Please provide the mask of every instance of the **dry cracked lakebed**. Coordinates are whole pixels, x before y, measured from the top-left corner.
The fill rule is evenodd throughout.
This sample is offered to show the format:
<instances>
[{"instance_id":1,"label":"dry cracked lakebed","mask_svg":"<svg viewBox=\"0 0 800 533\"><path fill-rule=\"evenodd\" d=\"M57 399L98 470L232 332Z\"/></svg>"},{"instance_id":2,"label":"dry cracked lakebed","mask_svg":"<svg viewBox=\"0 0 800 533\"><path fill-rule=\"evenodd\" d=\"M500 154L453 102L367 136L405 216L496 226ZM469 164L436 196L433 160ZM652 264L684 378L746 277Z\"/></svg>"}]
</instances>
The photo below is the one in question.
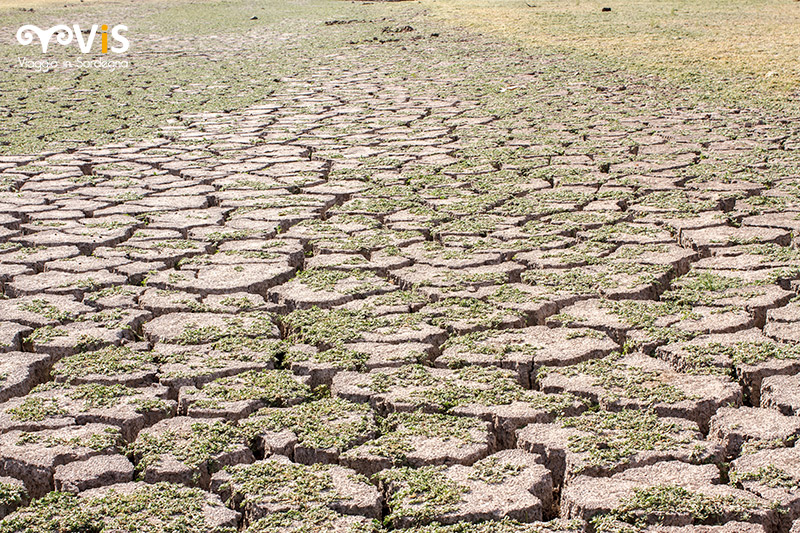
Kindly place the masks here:
<instances>
[{"instance_id":1,"label":"dry cracked lakebed","mask_svg":"<svg viewBox=\"0 0 800 533\"><path fill-rule=\"evenodd\" d=\"M800 131L792 118L682 101L677 89L607 71L572 76L570 58L530 54L432 21L417 7L341 3L305 26L261 25L251 35L297 56L311 39L328 53L308 54L295 75L281 75L258 103L216 112L182 112L145 137L0 157L0 532L173 532L636 533L784 533L800 531ZM160 56L142 44L140 68L157 68ZM244 46L222 32L213 47Z\"/></svg>"}]
</instances>

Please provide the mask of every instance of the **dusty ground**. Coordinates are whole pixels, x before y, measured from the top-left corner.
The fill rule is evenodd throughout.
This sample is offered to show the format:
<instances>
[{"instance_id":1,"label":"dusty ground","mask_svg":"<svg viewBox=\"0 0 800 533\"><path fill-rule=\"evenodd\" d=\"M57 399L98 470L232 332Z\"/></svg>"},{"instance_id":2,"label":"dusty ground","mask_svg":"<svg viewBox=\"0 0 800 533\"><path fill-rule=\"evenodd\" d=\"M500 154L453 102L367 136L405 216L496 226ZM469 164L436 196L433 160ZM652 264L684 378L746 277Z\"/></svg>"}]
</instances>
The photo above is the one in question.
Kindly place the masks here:
<instances>
[{"instance_id":1,"label":"dusty ground","mask_svg":"<svg viewBox=\"0 0 800 533\"><path fill-rule=\"evenodd\" d=\"M130 68L113 73L21 72L6 46L0 180L0 508L0 531L272 531L543 532L798 532L800 526L800 307L800 207L798 122L791 116L701 102L690 90L553 53L535 54L433 21L417 4L355 4L315 1L205 5L202 17L187 17L198 5L84 7L70 15L87 23L105 16L131 25ZM33 20L42 25L64 13L38 13ZM29 19L14 13L8 28Z\"/></svg>"}]
</instances>

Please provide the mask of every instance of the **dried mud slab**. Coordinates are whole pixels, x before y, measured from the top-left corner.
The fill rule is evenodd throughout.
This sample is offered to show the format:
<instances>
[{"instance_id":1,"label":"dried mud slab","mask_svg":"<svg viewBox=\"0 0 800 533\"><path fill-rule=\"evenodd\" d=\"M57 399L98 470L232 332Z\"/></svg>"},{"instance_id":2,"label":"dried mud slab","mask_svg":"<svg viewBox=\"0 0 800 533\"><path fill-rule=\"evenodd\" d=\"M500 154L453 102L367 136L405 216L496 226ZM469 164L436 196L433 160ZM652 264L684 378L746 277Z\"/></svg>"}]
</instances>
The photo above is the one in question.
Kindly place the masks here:
<instances>
[{"instance_id":1,"label":"dried mud slab","mask_svg":"<svg viewBox=\"0 0 800 533\"><path fill-rule=\"evenodd\" d=\"M441 413L475 417L491 423L492 429L498 440L505 447L513 446L516 429L533 422L548 423L561 414L577 414L585 409L585 405L578 401L576 397L566 394L547 394L522 388L518 383L515 374L505 370L471 366L455 370L429 368L418 365L407 365L401 368L376 371L365 374L346 372L338 374L332 382L331 392L335 395L351 401L369 403L380 415L395 412L416 412Z\"/></svg>"},{"instance_id":2,"label":"dried mud slab","mask_svg":"<svg viewBox=\"0 0 800 533\"><path fill-rule=\"evenodd\" d=\"M440 299L421 308L417 313L426 321L449 332L456 334L465 334L492 329L520 328L527 324L523 314L483 300L467 297L448 297Z\"/></svg>"},{"instance_id":3,"label":"dried mud slab","mask_svg":"<svg viewBox=\"0 0 800 533\"><path fill-rule=\"evenodd\" d=\"M473 418L431 413L412 412L414 413L391 413L381 424L381 435L343 453L339 458L340 463L362 474L370 476L382 470L400 466L421 467L426 466L459 464L470 465L490 454L496 447L495 438L488 423Z\"/></svg>"},{"instance_id":4,"label":"dried mud slab","mask_svg":"<svg viewBox=\"0 0 800 533\"><path fill-rule=\"evenodd\" d=\"M282 456L277 456L247 465L239 465L217 473L212 478L212 491L216 492L226 501L230 501L243 511L246 522L251 523L274 514L294 510L300 511L310 507L326 507L341 514L362 516L368 518L379 518L381 514L381 497L376 488L353 471L337 465L303 465L295 463Z\"/></svg>"},{"instance_id":5,"label":"dried mud slab","mask_svg":"<svg viewBox=\"0 0 800 533\"><path fill-rule=\"evenodd\" d=\"M55 488L54 477L59 467L77 461L83 461L96 456L110 456L121 452L123 442L118 428L102 424L88 424L83 426L72 426L55 429L31 432L15 430L1 435L2 448L0 452L0 475L11 476L23 482L29 495L34 498L41 497Z\"/></svg>"},{"instance_id":6,"label":"dried mud slab","mask_svg":"<svg viewBox=\"0 0 800 533\"><path fill-rule=\"evenodd\" d=\"M474 288L462 289L458 287L439 294L440 298L465 298L482 300L499 309L505 310L509 314L523 317L525 325L542 325L547 318L566 306L573 304L579 298L575 296L554 294L546 288L539 286L533 286L521 283L507 283L500 285L491 285Z\"/></svg>"},{"instance_id":7,"label":"dried mud slab","mask_svg":"<svg viewBox=\"0 0 800 533\"><path fill-rule=\"evenodd\" d=\"M800 448L784 448L780 449L763 450L750 455L745 455L732 462L730 473L731 483L766 500L775 502L787 513L782 517L785 522L797 519L800 515L800 494L797 490L800 482Z\"/></svg>"},{"instance_id":8,"label":"dried mud slab","mask_svg":"<svg viewBox=\"0 0 800 533\"><path fill-rule=\"evenodd\" d=\"M342 453L378 435L379 428L372 411L367 405L353 403L337 398L328 398L285 408L263 408L246 419L240 421L239 427L250 439L254 439L255 448L267 456L272 454L283 455L301 464L334 464L338 462Z\"/></svg>"},{"instance_id":9,"label":"dried mud slab","mask_svg":"<svg viewBox=\"0 0 800 533\"><path fill-rule=\"evenodd\" d=\"M708 436L709 440L720 444L729 458L759 450L792 446L800 436L800 418L791 416L785 416L775 410L750 407L743 407L733 408L725 407L720 409L710 422Z\"/></svg>"},{"instance_id":10,"label":"dried mud slab","mask_svg":"<svg viewBox=\"0 0 800 533\"><path fill-rule=\"evenodd\" d=\"M230 420L244 418L263 407L292 405L300 403L311 396L311 390L307 383L308 379L294 375L284 370L265 370L261 371L250 371L227 377L219 378L199 388L189 386L181 388L178 395L178 403L180 412L194 418L213 418L222 417Z\"/></svg>"},{"instance_id":11,"label":"dried mud slab","mask_svg":"<svg viewBox=\"0 0 800 533\"><path fill-rule=\"evenodd\" d=\"M690 306L676 303L645 300L623 300L591 299L578 302L563 308L560 313L549 318L546 323L550 327L563 326L575 328L589 328L604 332L617 342L650 354L662 345L681 340L689 340L699 335L713 333L729 333L752 327L755 321L745 310L727 309L722 310L704 306Z\"/></svg>"},{"instance_id":12,"label":"dried mud slab","mask_svg":"<svg viewBox=\"0 0 800 533\"><path fill-rule=\"evenodd\" d=\"M450 290L456 288L475 287L512 282L518 282L520 274L525 270L525 266L512 262L508 262L495 265L459 268L455 269L425 265L408 267L390 272L390 279L397 282L401 288L420 287L426 294L437 294L437 291Z\"/></svg>"},{"instance_id":13,"label":"dried mud slab","mask_svg":"<svg viewBox=\"0 0 800 533\"><path fill-rule=\"evenodd\" d=\"M345 344L325 350L318 350L306 345L295 345L288 350L283 360L284 364L290 367L293 373L302 376L309 376L311 388L321 385L329 386L334 376L341 371L367 371L375 369L400 367L409 364L414 364L429 360L434 349L434 345L422 343L409 342L401 344L390 344L370 342L359 342Z\"/></svg>"},{"instance_id":14,"label":"dried mud slab","mask_svg":"<svg viewBox=\"0 0 800 533\"><path fill-rule=\"evenodd\" d=\"M767 323L763 329L766 335L778 341L797 344L800 340L800 306L795 302L782 308L770 310L767 315Z\"/></svg>"},{"instance_id":15,"label":"dried mud slab","mask_svg":"<svg viewBox=\"0 0 800 533\"><path fill-rule=\"evenodd\" d=\"M736 376L742 385L745 396L755 405L759 404L763 378L775 375L793 375L800 372L800 350L797 346L775 341L765 336L758 329L749 329L732 334L700 336L690 341L670 344L660 348L655 352L658 357L668 362L678 371L700 374L719 374Z\"/></svg>"},{"instance_id":16,"label":"dried mud slab","mask_svg":"<svg viewBox=\"0 0 800 533\"><path fill-rule=\"evenodd\" d=\"M29 431L63 428L68 426L97 423L110 424L119 427L123 438L128 442L132 441L140 430L176 413L176 401L167 399L167 388L156 385L143 388L132 388L117 384L107 385L88 383L74 386L66 384L51 383L40 386L23 398L15 398L3 404L0 413L0 433L16 430Z\"/></svg>"},{"instance_id":17,"label":"dried mud slab","mask_svg":"<svg viewBox=\"0 0 800 533\"><path fill-rule=\"evenodd\" d=\"M122 530L139 528L142 524L153 523L163 524L164 528L189 527L194 531L209 533L221 532L226 528L237 528L240 514L226 507L218 497L200 490L167 483L150 484L129 482L93 489L77 494L53 493L32 502L30 506L21 509L5 518L0 525L13 531L35 528L46 530L52 525L54 519L62 523L69 523L72 527L84 530Z\"/></svg>"},{"instance_id":18,"label":"dried mud slab","mask_svg":"<svg viewBox=\"0 0 800 533\"><path fill-rule=\"evenodd\" d=\"M543 513L552 505L552 482L549 471L537 462L537 457L519 450L504 450L481 460L471 466L455 465L447 467L430 466L414 469L405 467L382 471L378 476L389 510L387 520L396 527L402 527L437 522L441 524L450 524L463 521L476 522L506 518L523 522L541 521Z\"/></svg>"},{"instance_id":19,"label":"dried mud slab","mask_svg":"<svg viewBox=\"0 0 800 533\"><path fill-rule=\"evenodd\" d=\"M156 382L159 366L155 354L145 351L136 351L127 346L110 346L100 350L75 354L64 358L54 365L50 375L57 381L78 385L82 384L93 383L104 385L121 385L129 387L145 387Z\"/></svg>"},{"instance_id":20,"label":"dried mud slab","mask_svg":"<svg viewBox=\"0 0 800 533\"><path fill-rule=\"evenodd\" d=\"M524 283L540 287L559 296L570 295L578 298L603 297L615 300L628 299L654 299L665 289L674 272L670 265L653 265L628 261L613 261L609 260L598 264L564 269L533 269L525 271L521 277Z\"/></svg>"},{"instance_id":21,"label":"dried mud slab","mask_svg":"<svg viewBox=\"0 0 800 533\"><path fill-rule=\"evenodd\" d=\"M290 309L330 308L344 304L350 301L393 291L396 287L384 279L367 270L335 270L323 268L309 268L297 274L293 279L270 291L270 298L277 302L285 305Z\"/></svg>"},{"instance_id":22,"label":"dried mud slab","mask_svg":"<svg viewBox=\"0 0 800 533\"><path fill-rule=\"evenodd\" d=\"M0 300L0 313L5 321L14 322L34 329L47 326L55 326L73 321L82 315L90 313L93 309L71 296L60 296L45 294L37 294L29 296L4 300Z\"/></svg>"},{"instance_id":23,"label":"dried mud slab","mask_svg":"<svg viewBox=\"0 0 800 533\"><path fill-rule=\"evenodd\" d=\"M696 268L673 282L671 289L661 296L663 300L692 306L733 307L745 310L751 314L758 325L764 324L768 310L786 305L793 296L793 292L779 286L779 282L785 284L792 279L796 279L797 273L791 269L774 269L753 271L721 270L705 270Z\"/></svg>"},{"instance_id":24,"label":"dried mud slab","mask_svg":"<svg viewBox=\"0 0 800 533\"><path fill-rule=\"evenodd\" d=\"M460 522L445 525L435 524L399 529L402 533L459 533L466 531L477 533L579 533L583 531L584 524L579 520L562 520L558 519L547 522L540 522L524 523L509 519L504 517L502 520L495 520L478 523Z\"/></svg>"},{"instance_id":25,"label":"dried mud slab","mask_svg":"<svg viewBox=\"0 0 800 533\"><path fill-rule=\"evenodd\" d=\"M663 462L652 465L628 470L606 478L578 477L565 490L562 496L562 512L568 517L579 517L590 521L596 530L624 527L627 523L630 531L645 531L648 524L655 523L664 526L686 526L723 524L732 521L748 522L762 525L768 531L775 531L779 523L778 515L769 502L742 490L720 483L719 473L715 465L688 465L678 462Z\"/></svg>"},{"instance_id":26,"label":"dried mud slab","mask_svg":"<svg viewBox=\"0 0 800 533\"><path fill-rule=\"evenodd\" d=\"M638 353L625 356L615 354L570 366L540 369L537 376L539 390L550 393L568 393L585 398L605 410L618 411L625 409L650 409L661 417L671 417L684 418L697 423L702 432L707 430L709 420L722 406L737 406L742 404L742 388L726 376L713 374L705 375L678 373L666 362Z\"/></svg>"},{"instance_id":27,"label":"dried mud slab","mask_svg":"<svg viewBox=\"0 0 800 533\"><path fill-rule=\"evenodd\" d=\"M717 444L705 441L696 424L682 419L661 417L650 411L622 410L618 412L598 411L561 419L551 424L533 423L518 431L517 444L521 449L541 456L546 466L551 470L555 486L569 485L576 476L605 477L629 469L666 461L677 461L696 464L720 462L724 459L724 449Z\"/></svg>"},{"instance_id":28,"label":"dried mud slab","mask_svg":"<svg viewBox=\"0 0 800 533\"><path fill-rule=\"evenodd\" d=\"M745 533L766 533L770 530L761 524L746 523L744 522L733 521L722 525L702 525L680 526L651 526L643 530L648 533Z\"/></svg>"},{"instance_id":29,"label":"dried mud slab","mask_svg":"<svg viewBox=\"0 0 800 533\"><path fill-rule=\"evenodd\" d=\"M785 415L790 416L800 416L800 375L788 376L775 375L766 378L762 381L761 396L761 407L773 408Z\"/></svg>"},{"instance_id":30,"label":"dried mud slab","mask_svg":"<svg viewBox=\"0 0 800 533\"><path fill-rule=\"evenodd\" d=\"M35 354L23 352L5 352L0 357L0 374L3 378L0 382L0 403L12 398L25 395L37 385L45 381L52 362L51 358L45 354Z\"/></svg>"},{"instance_id":31,"label":"dried mud slab","mask_svg":"<svg viewBox=\"0 0 800 533\"><path fill-rule=\"evenodd\" d=\"M235 426L220 419L207 419L200 421L187 417L179 417L163 420L141 432L127 450L136 467L137 478L148 483L168 482L208 488L212 474L228 465L255 462L255 457L248 446L249 440L245 433Z\"/></svg>"},{"instance_id":32,"label":"dried mud slab","mask_svg":"<svg viewBox=\"0 0 800 533\"><path fill-rule=\"evenodd\" d=\"M366 310L352 310L344 308L336 308L329 310L313 308L306 310L296 310L282 318L282 324L288 331L290 340L314 345L324 349L334 348L343 344L360 342L393 344L398 345L409 343L415 343L439 345L446 339L447 333L441 328L425 323L419 315L401 313L378 315Z\"/></svg>"},{"instance_id":33,"label":"dried mud slab","mask_svg":"<svg viewBox=\"0 0 800 533\"><path fill-rule=\"evenodd\" d=\"M233 315L213 313L176 313L159 316L147 323L144 327L144 334L151 343L163 343L183 345L194 345L210 343L228 337L264 337L279 338L278 331L271 318L268 314L256 313L252 315Z\"/></svg>"},{"instance_id":34,"label":"dried mud slab","mask_svg":"<svg viewBox=\"0 0 800 533\"><path fill-rule=\"evenodd\" d=\"M57 466L53 477L55 490L59 492L66 492L77 493L94 488L133 481L134 475L134 466L128 459L121 455L96 455L85 459Z\"/></svg>"},{"instance_id":35,"label":"dried mud slab","mask_svg":"<svg viewBox=\"0 0 800 533\"><path fill-rule=\"evenodd\" d=\"M355 533L379 531L376 520L360 516L342 515L326 507L317 506L306 508L302 510L289 510L271 513L267 518L262 518L254 521L242 531L248 533L287 533L307 531L323 531L333 533Z\"/></svg>"},{"instance_id":36,"label":"dried mud slab","mask_svg":"<svg viewBox=\"0 0 800 533\"><path fill-rule=\"evenodd\" d=\"M555 329L544 326L535 326L511 331L494 331L480 332L457 337L451 337L443 347L442 355L435 360L436 366L442 368L455 368L473 364L491 367L495 366L514 371L523 387L530 388L535 381L534 372L537 367L560 367L602 357L617 349L618 345L606 336L600 333L588 330Z\"/></svg>"},{"instance_id":37,"label":"dried mud slab","mask_svg":"<svg viewBox=\"0 0 800 533\"><path fill-rule=\"evenodd\" d=\"M269 370L274 368L277 358L288 350L287 345L280 340L268 337L256 337L228 336L208 344L190 345L155 344L153 348L154 359L159 363L158 381L176 393L179 388L185 386L194 386L199 387L216 379L251 371Z\"/></svg>"}]
</instances>

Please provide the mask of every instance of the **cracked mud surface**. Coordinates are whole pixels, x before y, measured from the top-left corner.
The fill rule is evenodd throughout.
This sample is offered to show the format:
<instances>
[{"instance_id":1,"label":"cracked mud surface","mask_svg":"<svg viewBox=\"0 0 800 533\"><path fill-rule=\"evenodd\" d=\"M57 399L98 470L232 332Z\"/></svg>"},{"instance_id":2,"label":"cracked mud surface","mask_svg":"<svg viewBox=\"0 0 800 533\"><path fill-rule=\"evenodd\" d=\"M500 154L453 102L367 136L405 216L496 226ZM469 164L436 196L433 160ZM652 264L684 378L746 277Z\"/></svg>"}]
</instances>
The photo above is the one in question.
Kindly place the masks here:
<instances>
[{"instance_id":1,"label":"cracked mud surface","mask_svg":"<svg viewBox=\"0 0 800 533\"><path fill-rule=\"evenodd\" d=\"M436 25L415 8L341 5L328 17L287 35L280 28L252 30L266 44L314 39L346 44L312 58L255 105L223 112L185 113L147 138L0 157L0 517L0 531L404 531L421 533L602 532L784 532L800 530L800 302L800 132L793 120L748 110L687 104L672 88L607 72L577 73L567 57L528 55L510 46Z\"/></svg>"}]
</instances>

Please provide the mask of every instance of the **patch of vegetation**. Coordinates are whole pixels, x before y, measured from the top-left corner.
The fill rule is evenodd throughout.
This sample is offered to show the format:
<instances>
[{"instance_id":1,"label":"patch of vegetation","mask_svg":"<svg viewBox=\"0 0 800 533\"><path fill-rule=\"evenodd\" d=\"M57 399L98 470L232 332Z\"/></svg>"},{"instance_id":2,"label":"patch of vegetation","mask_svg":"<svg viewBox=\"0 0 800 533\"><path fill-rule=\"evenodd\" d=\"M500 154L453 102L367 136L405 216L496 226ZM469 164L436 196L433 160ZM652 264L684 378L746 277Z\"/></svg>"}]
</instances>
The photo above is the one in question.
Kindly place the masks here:
<instances>
[{"instance_id":1,"label":"patch of vegetation","mask_svg":"<svg viewBox=\"0 0 800 533\"><path fill-rule=\"evenodd\" d=\"M539 270L529 269L522 273L521 277L522 281L531 285L542 287L553 293L560 294L566 293L573 294L599 295L602 289L615 288L616 284L601 273L590 273L581 268L572 268L561 270Z\"/></svg>"},{"instance_id":2,"label":"patch of vegetation","mask_svg":"<svg viewBox=\"0 0 800 533\"><path fill-rule=\"evenodd\" d=\"M385 519L385 523L397 525L402 521L418 524L430 521L441 515L457 510L463 494L468 488L450 479L445 473L445 467L439 466L427 466L419 468L400 467L381 471L375 475L376 480L391 487L391 495L387 501L390 511L389 515Z\"/></svg>"},{"instance_id":3,"label":"patch of vegetation","mask_svg":"<svg viewBox=\"0 0 800 533\"><path fill-rule=\"evenodd\" d=\"M339 308L328 310L323 310L316 307L306 310L296 310L283 318L283 323L290 331L290 340L317 345L335 346L356 340L365 332L371 332L388 325L389 321L383 317L377 317L363 311L353 311Z\"/></svg>"},{"instance_id":4,"label":"patch of vegetation","mask_svg":"<svg viewBox=\"0 0 800 533\"><path fill-rule=\"evenodd\" d=\"M212 344L212 349L224 352L229 355L231 359L242 361L253 361L274 362L278 357L286 352L287 346L286 342L269 337L249 337L238 335L226 335Z\"/></svg>"},{"instance_id":5,"label":"patch of vegetation","mask_svg":"<svg viewBox=\"0 0 800 533\"><path fill-rule=\"evenodd\" d=\"M70 382L77 378L95 374L107 376L127 374L148 369L155 369L156 356L148 352L135 352L126 346L109 346L100 350L92 352L84 352L69 356L59 361L54 367L52 373L54 377Z\"/></svg>"},{"instance_id":6,"label":"patch of vegetation","mask_svg":"<svg viewBox=\"0 0 800 533\"><path fill-rule=\"evenodd\" d=\"M168 430L156 433L145 430L127 448L126 453L131 456L136 464L136 472L140 475L158 463L164 455L172 456L178 461L194 469L203 464L207 465L209 472L212 473L218 469L214 461L215 457L223 453L232 451L247 443L247 439L243 431L227 422L216 421L212 423L199 422L193 423L188 431Z\"/></svg>"},{"instance_id":7,"label":"patch of vegetation","mask_svg":"<svg viewBox=\"0 0 800 533\"><path fill-rule=\"evenodd\" d=\"M523 466L502 461L494 456L490 456L479 461L472 465L474 472L470 474L469 479L480 481L490 484L497 484L502 483L507 479L511 477L517 476L524 470Z\"/></svg>"},{"instance_id":8,"label":"patch of vegetation","mask_svg":"<svg viewBox=\"0 0 800 533\"><path fill-rule=\"evenodd\" d=\"M451 443L455 441L460 446L480 442L480 438L475 436L486 433L486 427L481 421L471 418L434 413L412 412L410 413L392 413L385 419L381 421L381 436L364 444L364 450L369 454L387 458L391 460L393 466L401 466L406 464L407 454L415 450L411 440L417 437L434 438Z\"/></svg>"},{"instance_id":9,"label":"patch of vegetation","mask_svg":"<svg viewBox=\"0 0 800 533\"><path fill-rule=\"evenodd\" d=\"M283 409L263 409L240 423L242 430L252 438L266 431L278 432L289 430L297 435L298 443L309 448L322 449L334 448L343 451L359 443L378 431L378 427L371 415L371 408L365 404L357 404L338 398L325 398L320 400Z\"/></svg>"},{"instance_id":10,"label":"patch of vegetation","mask_svg":"<svg viewBox=\"0 0 800 533\"><path fill-rule=\"evenodd\" d=\"M62 310L45 299L37 298L27 302L19 303L18 308L22 310L33 313L38 314L46 318L60 322L67 322L75 319L75 315L71 312Z\"/></svg>"},{"instance_id":11,"label":"patch of vegetation","mask_svg":"<svg viewBox=\"0 0 800 533\"><path fill-rule=\"evenodd\" d=\"M87 437L74 437L70 438L53 436L44 436L40 433L36 432L22 432L15 444L19 446L30 444L35 444L47 447L63 446L72 447L83 447L101 451L116 451L120 450L124 443L119 429L109 427L104 429L102 433L94 433Z\"/></svg>"},{"instance_id":12,"label":"patch of vegetation","mask_svg":"<svg viewBox=\"0 0 800 533\"><path fill-rule=\"evenodd\" d=\"M660 450L673 450L689 442L688 438L679 436L681 429L677 424L662 421L655 412L642 410L626 409L618 412L598 411L586 413L580 416L565 418L561 420L562 427L575 429L583 433L569 437L569 449L573 452L586 454L585 467L592 466L610 467L641 451Z\"/></svg>"},{"instance_id":13,"label":"patch of vegetation","mask_svg":"<svg viewBox=\"0 0 800 533\"><path fill-rule=\"evenodd\" d=\"M711 272L699 272L693 271L674 282L674 288L662 294L662 300L683 306L714 305L723 293L726 297L735 296L746 296L746 294L735 289L742 289L750 285L740 278L724 276Z\"/></svg>"},{"instance_id":14,"label":"patch of vegetation","mask_svg":"<svg viewBox=\"0 0 800 533\"><path fill-rule=\"evenodd\" d=\"M132 289L123 285L115 285L117 286L110 287L85 294L84 299L87 303L94 302L102 298L114 296L132 296L137 293Z\"/></svg>"},{"instance_id":15,"label":"patch of vegetation","mask_svg":"<svg viewBox=\"0 0 800 533\"><path fill-rule=\"evenodd\" d=\"M127 494L113 490L102 496L83 498L71 493L51 492L0 521L0 533L51 533L55 531L84 532L121 532L162 533L166 531L177 533L200 531L211 533L236 533L234 528L209 528L205 519L205 508L210 504L204 491L170 483L143 484Z\"/></svg>"},{"instance_id":16,"label":"patch of vegetation","mask_svg":"<svg viewBox=\"0 0 800 533\"><path fill-rule=\"evenodd\" d=\"M337 289L337 285L340 281L347 280L361 281L366 280L376 281L376 277L370 271L356 270L334 270L319 268L310 268L297 274L294 279L316 291L342 292L344 294L355 294L367 291L373 286L373 283L365 283L352 287L347 287L341 290Z\"/></svg>"},{"instance_id":17,"label":"patch of vegetation","mask_svg":"<svg viewBox=\"0 0 800 533\"><path fill-rule=\"evenodd\" d=\"M771 341L760 341L756 342L744 341L728 345L715 342L702 345L688 345L683 348L691 354L692 367L696 368L712 366L714 356L720 356L730 359L735 369L743 365L754 365L771 360L796 359L800 358L800 346L784 344Z\"/></svg>"},{"instance_id":18,"label":"patch of vegetation","mask_svg":"<svg viewBox=\"0 0 800 533\"><path fill-rule=\"evenodd\" d=\"M772 464L760 467L754 471L750 471L740 472L735 470L730 473L730 484L741 486L742 483L752 481L762 485L774 488L779 487L781 488L794 489L800 484L800 479L795 478L794 476Z\"/></svg>"},{"instance_id":19,"label":"patch of vegetation","mask_svg":"<svg viewBox=\"0 0 800 533\"><path fill-rule=\"evenodd\" d=\"M287 463L267 459L250 465L238 465L226 468L231 477L228 487L233 498L241 496L245 503L267 501L300 510L322 506L335 501L345 501L351 499L336 492L330 470L335 466L322 464L307 465Z\"/></svg>"},{"instance_id":20,"label":"patch of vegetation","mask_svg":"<svg viewBox=\"0 0 800 533\"><path fill-rule=\"evenodd\" d=\"M6 410L13 420L24 422L37 422L45 420L47 418L67 415L67 411L60 406L57 400L53 398L49 399L31 396L26 398L19 406L7 409Z\"/></svg>"},{"instance_id":21,"label":"patch of vegetation","mask_svg":"<svg viewBox=\"0 0 800 533\"><path fill-rule=\"evenodd\" d=\"M800 261L800 250L793 248L772 243L752 245L745 247L745 252L751 254L761 256L763 263L772 262L794 262L795 264Z\"/></svg>"},{"instance_id":22,"label":"patch of vegetation","mask_svg":"<svg viewBox=\"0 0 800 533\"><path fill-rule=\"evenodd\" d=\"M24 343L46 344L58 337L69 335L66 329L60 328L56 328L51 325L47 325L36 329L28 336L24 339Z\"/></svg>"},{"instance_id":23,"label":"patch of vegetation","mask_svg":"<svg viewBox=\"0 0 800 533\"><path fill-rule=\"evenodd\" d=\"M620 506L609 513L593 518L592 523L598 533L614 533L627 530L619 528L627 524L643 530L650 523L662 523L669 516L687 516L693 524L708 524L723 523L730 520L746 521L756 506L754 502L730 495L722 496L710 496L678 486L670 485L659 485L651 487L634 489L634 494L622 500Z\"/></svg>"},{"instance_id":24,"label":"patch of vegetation","mask_svg":"<svg viewBox=\"0 0 800 533\"><path fill-rule=\"evenodd\" d=\"M676 190L658 191L651 192L636 200L635 204L660 210L671 211L670 216L674 216L675 213L688 215L711 210L718 208L718 202L713 200L701 201L690 197L687 192L683 190L675 189Z\"/></svg>"},{"instance_id":25,"label":"patch of vegetation","mask_svg":"<svg viewBox=\"0 0 800 533\"><path fill-rule=\"evenodd\" d=\"M313 353L297 350L290 350L283 362L288 363L308 361L319 364L327 364L341 369L355 371L365 371L367 362L369 358L368 354L342 347L336 347Z\"/></svg>"},{"instance_id":26,"label":"patch of vegetation","mask_svg":"<svg viewBox=\"0 0 800 533\"><path fill-rule=\"evenodd\" d=\"M0 482L0 508L5 508L7 509L21 505L27 497L27 492L24 486L2 482Z\"/></svg>"},{"instance_id":27,"label":"patch of vegetation","mask_svg":"<svg viewBox=\"0 0 800 533\"><path fill-rule=\"evenodd\" d=\"M243 533L279 533L290 531L297 533L313 533L330 528L335 521L343 516L325 507L320 506L305 508L301 510L292 509L284 511L271 513L268 517L259 519L251 524ZM376 520L362 522L355 522L345 529L337 528L336 532L347 533L380 533L384 530Z\"/></svg>"},{"instance_id":28,"label":"patch of vegetation","mask_svg":"<svg viewBox=\"0 0 800 533\"><path fill-rule=\"evenodd\" d=\"M68 392L68 397L74 400L82 400L85 410L97 408L110 408L118 405L124 397L134 396L138 394L137 390L120 384L106 385L94 383L89 383L77 385Z\"/></svg>"},{"instance_id":29,"label":"patch of vegetation","mask_svg":"<svg viewBox=\"0 0 800 533\"><path fill-rule=\"evenodd\" d=\"M265 370L263 371L249 371L233 376L220 378L204 386L198 394L208 400L203 403L197 402L193 404L198 407L214 408L220 402L230 402L248 400L259 400L270 406L282 406L292 400L309 398L311 394L310 388L294 379L291 373L285 370Z\"/></svg>"}]
</instances>

